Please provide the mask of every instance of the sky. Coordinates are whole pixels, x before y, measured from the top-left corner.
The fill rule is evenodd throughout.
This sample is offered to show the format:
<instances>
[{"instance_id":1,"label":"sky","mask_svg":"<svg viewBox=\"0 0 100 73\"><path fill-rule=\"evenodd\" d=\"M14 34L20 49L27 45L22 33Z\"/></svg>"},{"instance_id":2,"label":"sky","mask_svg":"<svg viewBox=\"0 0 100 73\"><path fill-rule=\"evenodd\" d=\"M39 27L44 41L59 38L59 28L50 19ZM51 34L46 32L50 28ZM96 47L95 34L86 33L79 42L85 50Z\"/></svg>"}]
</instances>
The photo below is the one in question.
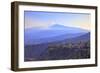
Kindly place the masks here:
<instances>
[{"instance_id":1,"label":"sky","mask_svg":"<svg viewBox=\"0 0 100 73\"><path fill-rule=\"evenodd\" d=\"M28 28L46 28L55 24L58 24L66 26L75 27L84 29L89 30L90 30L90 21L91 23L90 18L90 14L86 13L74 13L60 12L46 12L32 11L24 11L24 17L25 29Z\"/></svg>"}]
</instances>

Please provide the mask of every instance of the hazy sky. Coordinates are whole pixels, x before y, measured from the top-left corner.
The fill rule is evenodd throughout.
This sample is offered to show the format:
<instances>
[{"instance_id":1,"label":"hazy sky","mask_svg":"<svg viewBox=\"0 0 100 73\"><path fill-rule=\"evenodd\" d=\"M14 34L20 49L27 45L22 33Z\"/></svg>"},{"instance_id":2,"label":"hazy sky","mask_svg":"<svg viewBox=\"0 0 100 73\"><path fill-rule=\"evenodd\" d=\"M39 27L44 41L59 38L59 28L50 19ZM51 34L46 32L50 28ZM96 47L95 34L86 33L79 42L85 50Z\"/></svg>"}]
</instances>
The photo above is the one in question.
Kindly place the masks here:
<instances>
[{"instance_id":1,"label":"hazy sky","mask_svg":"<svg viewBox=\"0 0 100 73\"><path fill-rule=\"evenodd\" d=\"M65 12L67 13L63 12L44 12L30 11L25 11L24 13L25 17L24 15L25 19L25 28L45 28L55 24L58 24L66 26L75 27L81 28L85 29L90 30L90 14L84 13L86 14L78 13L69 13Z\"/></svg>"}]
</instances>

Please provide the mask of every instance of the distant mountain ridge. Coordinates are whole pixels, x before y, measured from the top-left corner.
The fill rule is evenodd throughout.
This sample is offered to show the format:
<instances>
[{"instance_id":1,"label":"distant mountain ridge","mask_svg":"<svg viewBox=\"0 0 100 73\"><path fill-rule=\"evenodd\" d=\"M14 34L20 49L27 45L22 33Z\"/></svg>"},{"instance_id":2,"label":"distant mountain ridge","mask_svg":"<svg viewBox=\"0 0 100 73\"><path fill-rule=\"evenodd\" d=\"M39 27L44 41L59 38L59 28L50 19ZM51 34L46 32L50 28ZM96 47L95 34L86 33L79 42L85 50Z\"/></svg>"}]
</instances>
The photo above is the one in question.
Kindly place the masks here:
<instances>
[{"instance_id":1,"label":"distant mountain ridge","mask_svg":"<svg viewBox=\"0 0 100 73\"><path fill-rule=\"evenodd\" d=\"M54 24L48 27L49 28L61 29L74 30L80 30L84 32L90 32L88 30L77 27L65 26L66 25Z\"/></svg>"},{"instance_id":2,"label":"distant mountain ridge","mask_svg":"<svg viewBox=\"0 0 100 73\"><path fill-rule=\"evenodd\" d=\"M81 39L82 35L86 35L86 34L90 32L88 31L83 29L72 27L67 27L59 24L55 24L53 25L48 27L48 29L33 29L35 28L27 29L25 30L24 37L25 44L27 45L30 44L28 45L33 44L39 44L51 42L62 41L65 39L71 39L76 38L80 36Z\"/></svg>"}]
</instances>

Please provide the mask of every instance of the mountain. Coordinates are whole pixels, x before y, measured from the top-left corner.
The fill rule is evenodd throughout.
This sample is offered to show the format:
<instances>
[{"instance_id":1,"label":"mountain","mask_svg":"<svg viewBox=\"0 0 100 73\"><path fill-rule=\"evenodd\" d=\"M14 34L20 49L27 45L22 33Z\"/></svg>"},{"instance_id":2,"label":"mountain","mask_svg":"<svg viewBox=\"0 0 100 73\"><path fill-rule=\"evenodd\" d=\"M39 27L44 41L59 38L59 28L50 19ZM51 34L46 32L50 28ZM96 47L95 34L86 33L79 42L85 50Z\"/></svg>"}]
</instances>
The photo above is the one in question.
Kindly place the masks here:
<instances>
[{"instance_id":1,"label":"mountain","mask_svg":"<svg viewBox=\"0 0 100 73\"><path fill-rule=\"evenodd\" d=\"M43 29L45 28L37 29L32 28L28 29L25 29L24 37L24 41L25 43L23 44L28 45L41 44L45 43L49 43L62 41L66 39L71 39L79 37L81 37L81 36L86 34L90 32L88 31L83 29L72 27L70 27L66 26L68 27L58 24L54 24L54 25L47 27L49 28Z\"/></svg>"},{"instance_id":2,"label":"mountain","mask_svg":"<svg viewBox=\"0 0 100 73\"><path fill-rule=\"evenodd\" d=\"M61 28L59 29L65 28L66 30L66 26L58 24L54 24L48 27L53 28Z\"/></svg>"},{"instance_id":3,"label":"mountain","mask_svg":"<svg viewBox=\"0 0 100 73\"><path fill-rule=\"evenodd\" d=\"M68 39L66 40L70 42L76 43L80 41L90 41L90 32L87 33L82 35L74 38Z\"/></svg>"},{"instance_id":4,"label":"mountain","mask_svg":"<svg viewBox=\"0 0 100 73\"><path fill-rule=\"evenodd\" d=\"M51 25L49 28L55 29L58 30L56 29L62 30L67 29L67 31L71 32L72 34L74 30L75 32L73 33L77 32L75 33L82 32L88 32L90 31L86 30L80 28L67 26L62 25L58 24L53 24L55 25Z\"/></svg>"},{"instance_id":5,"label":"mountain","mask_svg":"<svg viewBox=\"0 0 100 73\"><path fill-rule=\"evenodd\" d=\"M72 42L73 45L75 43L76 45L78 41L78 44L81 40L84 44L84 41L88 41L86 42L90 41L90 32L86 30L78 28L72 27L68 27L61 25L57 24L53 24L55 25L49 26L49 27L45 29L46 28L40 28L42 29L38 28L39 29L35 28L36 29L32 28L26 29L23 31L25 32L24 35L24 46L25 44L24 49L25 47L24 52L24 61L33 61L38 60L36 61L43 60L48 60L46 59L51 60L66 59L80 58L80 59L85 57L86 59L88 56L89 51L86 51L89 49L85 50L87 49L83 50L83 49L81 50L76 48L72 49L60 48L54 49L50 51L48 51L48 45L56 45L61 44L59 45L63 44L62 46L68 43ZM77 52L83 53L85 54L80 55L80 56L79 58L79 53Z\"/></svg>"}]
</instances>

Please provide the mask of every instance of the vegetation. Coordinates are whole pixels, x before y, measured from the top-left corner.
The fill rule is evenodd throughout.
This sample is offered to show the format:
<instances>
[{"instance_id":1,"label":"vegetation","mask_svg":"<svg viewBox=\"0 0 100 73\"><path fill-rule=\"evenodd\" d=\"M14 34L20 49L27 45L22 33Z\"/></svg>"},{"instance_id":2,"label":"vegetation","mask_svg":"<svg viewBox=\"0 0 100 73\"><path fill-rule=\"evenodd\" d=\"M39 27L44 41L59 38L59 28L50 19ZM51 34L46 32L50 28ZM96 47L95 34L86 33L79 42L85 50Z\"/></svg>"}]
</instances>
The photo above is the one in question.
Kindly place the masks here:
<instances>
[{"instance_id":1,"label":"vegetation","mask_svg":"<svg viewBox=\"0 0 100 73\"><path fill-rule=\"evenodd\" d=\"M25 49L27 53L28 51L31 52L26 55L30 55L25 58L25 61L33 61L48 60L58 60L73 59L83 59L90 58L90 41L80 41L76 43L69 42L65 43L66 42L62 43L64 42L58 43L50 43L46 44L36 45L26 46L27 49ZM38 56L33 53L33 51L37 49L37 47L42 49L43 47L44 49L44 45L46 49Z\"/></svg>"},{"instance_id":2,"label":"vegetation","mask_svg":"<svg viewBox=\"0 0 100 73\"><path fill-rule=\"evenodd\" d=\"M77 43L70 43L72 42L61 44L63 43L59 44L55 44L51 45L48 46L48 50L49 56L48 57L55 59L79 59L90 58L90 42L89 41L83 42L81 41ZM55 55L55 56L54 57L54 55Z\"/></svg>"}]
</instances>

